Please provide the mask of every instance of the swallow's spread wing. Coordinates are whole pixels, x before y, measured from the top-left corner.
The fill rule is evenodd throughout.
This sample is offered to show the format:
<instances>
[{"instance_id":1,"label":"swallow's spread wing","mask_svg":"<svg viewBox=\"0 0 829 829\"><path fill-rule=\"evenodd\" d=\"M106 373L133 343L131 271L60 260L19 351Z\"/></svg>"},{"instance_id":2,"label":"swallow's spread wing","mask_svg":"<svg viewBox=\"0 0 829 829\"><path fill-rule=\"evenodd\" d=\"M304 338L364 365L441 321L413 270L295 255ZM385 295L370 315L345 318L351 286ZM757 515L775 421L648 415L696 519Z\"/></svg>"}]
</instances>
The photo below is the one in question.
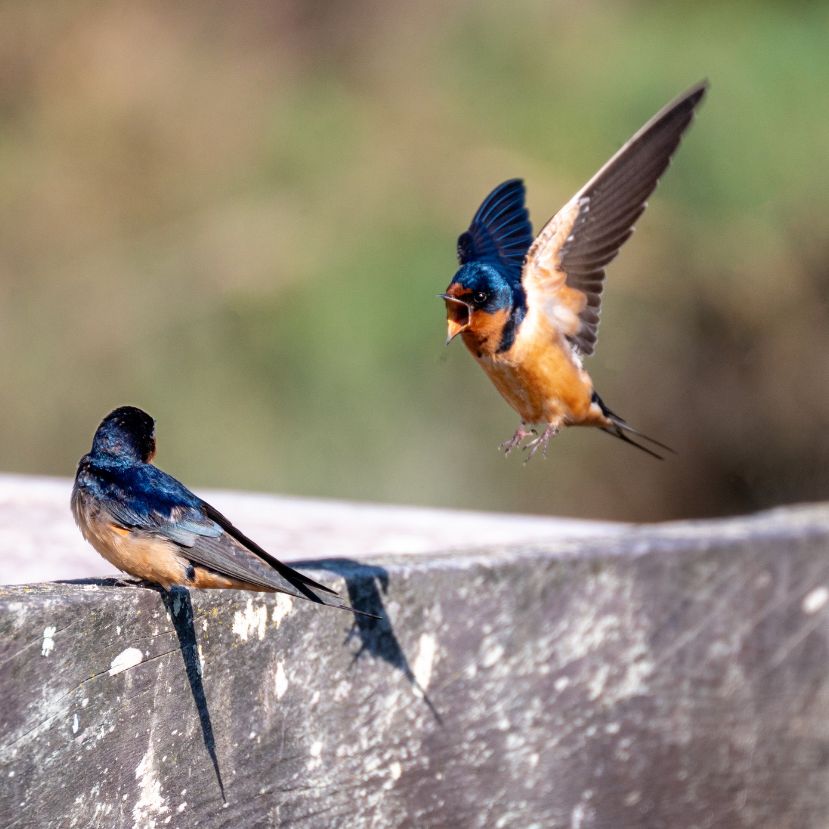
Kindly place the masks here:
<instances>
[{"instance_id":1,"label":"swallow's spread wing","mask_svg":"<svg viewBox=\"0 0 829 829\"><path fill-rule=\"evenodd\" d=\"M544 227L530 248L521 278L530 306L544 309L555 325L583 355L592 355L596 342L605 269L631 234L636 220L645 209L647 201L691 121L695 108L705 93L707 82L695 86L659 112L636 133Z\"/></svg>"},{"instance_id":2,"label":"swallow's spread wing","mask_svg":"<svg viewBox=\"0 0 829 829\"><path fill-rule=\"evenodd\" d=\"M502 183L488 195L477 211L468 230L459 237L457 247L460 264L476 261L498 264L516 286L519 282L522 264L532 241L532 229L525 203L525 188L521 179L512 179Z\"/></svg>"},{"instance_id":3,"label":"swallow's spread wing","mask_svg":"<svg viewBox=\"0 0 829 829\"><path fill-rule=\"evenodd\" d=\"M242 533L220 513L162 470L149 464L127 471L128 481L112 480L110 496L105 499L106 507L113 519L123 527L169 539L181 548L181 555L194 563L226 576L260 586L273 588L319 601L309 588L337 595L334 591L280 562Z\"/></svg>"}]
</instances>

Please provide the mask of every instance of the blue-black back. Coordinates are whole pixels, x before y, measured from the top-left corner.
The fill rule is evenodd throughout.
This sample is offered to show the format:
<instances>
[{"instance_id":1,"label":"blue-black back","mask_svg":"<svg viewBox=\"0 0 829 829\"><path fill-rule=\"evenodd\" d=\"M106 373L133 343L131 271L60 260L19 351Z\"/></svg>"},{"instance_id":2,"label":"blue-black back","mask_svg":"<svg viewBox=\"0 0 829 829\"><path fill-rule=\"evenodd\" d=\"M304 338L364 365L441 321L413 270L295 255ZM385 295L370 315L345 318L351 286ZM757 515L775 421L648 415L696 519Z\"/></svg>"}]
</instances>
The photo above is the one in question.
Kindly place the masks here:
<instances>
[{"instance_id":1,"label":"blue-black back","mask_svg":"<svg viewBox=\"0 0 829 829\"><path fill-rule=\"evenodd\" d=\"M77 477L77 486L82 487L91 495L125 527L148 528L158 527L159 519L171 520L174 510L202 515L203 509L202 500L174 478L153 465L95 453L90 453L81 460Z\"/></svg>"}]
</instances>

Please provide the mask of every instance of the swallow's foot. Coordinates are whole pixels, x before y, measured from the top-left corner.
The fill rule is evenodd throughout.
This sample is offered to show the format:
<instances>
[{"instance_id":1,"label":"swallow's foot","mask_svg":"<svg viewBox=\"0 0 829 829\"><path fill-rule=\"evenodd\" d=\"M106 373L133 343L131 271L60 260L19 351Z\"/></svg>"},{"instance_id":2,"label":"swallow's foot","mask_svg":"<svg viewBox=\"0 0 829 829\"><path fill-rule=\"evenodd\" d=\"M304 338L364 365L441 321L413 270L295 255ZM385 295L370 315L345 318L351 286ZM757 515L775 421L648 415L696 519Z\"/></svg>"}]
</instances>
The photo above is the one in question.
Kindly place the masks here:
<instances>
[{"instance_id":1,"label":"swallow's foot","mask_svg":"<svg viewBox=\"0 0 829 829\"><path fill-rule=\"evenodd\" d=\"M500 444L499 449L504 452L505 456L509 455L511 451L518 447L523 440L528 436L537 434L534 429L525 429L526 423L521 423L512 438Z\"/></svg>"},{"instance_id":2,"label":"swallow's foot","mask_svg":"<svg viewBox=\"0 0 829 829\"><path fill-rule=\"evenodd\" d=\"M549 441L559 433L559 427L550 423L545 429L543 433L527 444L523 448L529 451L524 463L526 464L540 450L544 458L546 458Z\"/></svg>"},{"instance_id":3,"label":"swallow's foot","mask_svg":"<svg viewBox=\"0 0 829 829\"><path fill-rule=\"evenodd\" d=\"M138 587L145 588L158 586L151 582L136 578L116 577L114 580L114 586L134 588Z\"/></svg>"}]
</instances>

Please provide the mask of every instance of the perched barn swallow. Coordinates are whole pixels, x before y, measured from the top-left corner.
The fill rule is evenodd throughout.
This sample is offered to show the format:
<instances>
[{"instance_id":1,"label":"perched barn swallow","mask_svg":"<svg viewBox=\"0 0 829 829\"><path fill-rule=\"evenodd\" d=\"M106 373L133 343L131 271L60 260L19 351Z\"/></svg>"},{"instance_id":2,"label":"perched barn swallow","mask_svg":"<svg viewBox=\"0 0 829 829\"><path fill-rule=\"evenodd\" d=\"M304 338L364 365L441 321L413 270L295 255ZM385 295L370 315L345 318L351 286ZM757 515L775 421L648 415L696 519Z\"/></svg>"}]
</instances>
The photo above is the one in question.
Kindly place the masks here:
<instances>
[{"instance_id":1,"label":"perched barn swallow","mask_svg":"<svg viewBox=\"0 0 829 829\"><path fill-rule=\"evenodd\" d=\"M596 342L605 269L627 239L685 132L708 85L703 81L655 114L533 238L522 180L514 179L502 183L487 196L475 215L468 230L459 237L457 249L460 266L444 295L448 321L447 344L458 334L506 401L519 413L522 422L512 438L500 446L507 454L531 434L536 437L525 446L531 456L540 449L545 453L549 441L563 426L592 425L660 459L660 455L630 438L632 434L671 452L670 448L636 430L608 408L593 388L592 380L582 366L582 358L593 353ZM545 425L540 435L530 428L533 423Z\"/></svg>"},{"instance_id":2,"label":"perched barn swallow","mask_svg":"<svg viewBox=\"0 0 829 829\"><path fill-rule=\"evenodd\" d=\"M103 419L94 436L91 451L80 460L71 497L72 512L85 539L108 561L122 571L168 589L174 585L199 588L225 588L282 593L358 613L343 602L334 591L278 561L239 530L227 518L172 477L150 463L155 453L154 419L140 409L128 406L116 409Z\"/></svg>"}]
</instances>

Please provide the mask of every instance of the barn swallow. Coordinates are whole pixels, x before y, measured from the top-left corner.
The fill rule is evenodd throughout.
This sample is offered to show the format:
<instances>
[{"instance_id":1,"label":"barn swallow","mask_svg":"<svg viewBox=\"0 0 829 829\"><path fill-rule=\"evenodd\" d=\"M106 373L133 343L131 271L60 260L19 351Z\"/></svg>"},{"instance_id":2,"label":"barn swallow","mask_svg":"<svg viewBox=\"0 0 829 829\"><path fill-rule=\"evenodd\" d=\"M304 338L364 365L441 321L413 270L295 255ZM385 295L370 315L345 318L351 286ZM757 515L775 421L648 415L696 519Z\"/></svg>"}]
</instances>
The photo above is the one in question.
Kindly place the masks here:
<instances>
[{"instance_id":1,"label":"barn swallow","mask_svg":"<svg viewBox=\"0 0 829 829\"><path fill-rule=\"evenodd\" d=\"M113 410L101 423L94 436L91 451L80 460L71 497L72 512L84 538L112 565L138 578L161 585L166 590L175 585L198 588L226 588L280 593L359 613L341 601L337 593L277 560L233 525L227 518L168 474L151 464L156 448L154 419L138 408L127 406Z\"/></svg>"},{"instance_id":2,"label":"barn swallow","mask_svg":"<svg viewBox=\"0 0 829 829\"><path fill-rule=\"evenodd\" d=\"M478 209L468 230L459 237L457 247L460 266L444 294L448 327L447 344L459 334L470 352L508 403L520 414L521 422L513 437L500 446L507 454L530 436L528 460L540 449L545 455L548 443L564 426L594 426L660 459L660 454L630 438L632 434L662 449L673 450L633 428L604 404L582 364L582 358L592 354L596 343L605 270L629 236L680 141L708 87L702 81L657 113L549 220L535 239L525 204L525 188L520 178L506 181L492 191ZM544 424L540 435L530 426Z\"/></svg>"}]
</instances>

